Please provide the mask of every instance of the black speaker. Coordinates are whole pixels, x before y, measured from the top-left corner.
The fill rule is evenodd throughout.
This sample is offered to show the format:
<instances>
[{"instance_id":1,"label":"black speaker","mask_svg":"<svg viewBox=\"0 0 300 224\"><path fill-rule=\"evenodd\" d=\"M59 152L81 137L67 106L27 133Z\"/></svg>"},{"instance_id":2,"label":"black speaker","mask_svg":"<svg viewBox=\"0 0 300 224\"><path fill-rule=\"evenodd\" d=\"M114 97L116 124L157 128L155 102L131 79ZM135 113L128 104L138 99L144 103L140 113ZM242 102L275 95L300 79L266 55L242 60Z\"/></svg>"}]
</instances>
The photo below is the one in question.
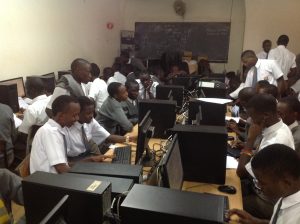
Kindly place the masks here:
<instances>
[{"instance_id":1,"label":"black speaker","mask_svg":"<svg viewBox=\"0 0 300 224\"><path fill-rule=\"evenodd\" d=\"M18 112L19 110L18 95L17 84L0 84L0 103L6 104L6 105L10 106L14 113Z\"/></svg>"}]
</instances>

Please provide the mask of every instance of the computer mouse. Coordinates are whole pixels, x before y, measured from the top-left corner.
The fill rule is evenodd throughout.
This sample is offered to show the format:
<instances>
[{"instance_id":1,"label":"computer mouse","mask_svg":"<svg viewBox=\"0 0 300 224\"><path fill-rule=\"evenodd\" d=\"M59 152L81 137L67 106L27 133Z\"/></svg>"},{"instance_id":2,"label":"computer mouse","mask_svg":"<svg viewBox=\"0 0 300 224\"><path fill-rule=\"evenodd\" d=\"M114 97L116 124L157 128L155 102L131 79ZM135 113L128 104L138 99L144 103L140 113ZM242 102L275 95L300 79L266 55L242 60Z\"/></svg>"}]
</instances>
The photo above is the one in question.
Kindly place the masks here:
<instances>
[{"instance_id":1,"label":"computer mouse","mask_svg":"<svg viewBox=\"0 0 300 224\"><path fill-rule=\"evenodd\" d=\"M229 194L235 194L236 192L236 188L234 186L228 185L222 185L218 187L218 189L221 193L222 192Z\"/></svg>"}]
</instances>

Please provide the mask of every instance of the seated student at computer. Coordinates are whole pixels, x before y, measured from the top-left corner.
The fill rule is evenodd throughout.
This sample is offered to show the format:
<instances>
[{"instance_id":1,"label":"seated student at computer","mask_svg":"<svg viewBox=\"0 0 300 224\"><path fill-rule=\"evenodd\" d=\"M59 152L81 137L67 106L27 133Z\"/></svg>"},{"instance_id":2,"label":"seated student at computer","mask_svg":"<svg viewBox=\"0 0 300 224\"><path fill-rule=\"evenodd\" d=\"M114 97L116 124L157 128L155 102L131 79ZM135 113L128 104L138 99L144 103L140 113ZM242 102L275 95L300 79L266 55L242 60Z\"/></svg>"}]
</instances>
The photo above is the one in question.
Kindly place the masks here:
<instances>
[{"instance_id":1,"label":"seated student at computer","mask_svg":"<svg viewBox=\"0 0 300 224\"><path fill-rule=\"evenodd\" d=\"M247 224L266 224L270 223L283 224L293 224L300 223L300 159L299 154L292 149L284 145L274 144L275 145L270 145L257 153L253 158L251 162L251 166L256 179L255 178L256 187L260 189L267 197L277 202L273 211L272 218L267 220L259 219L244 211L236 209L229 210L229 217L235 214L240 218L238 223Z\"/></svg>"},{"instance_id":2,"label":"seated student at computer","mask_svg":"<svg viewBox=\"0 0 300 224\"><path fill-rule=\"evenodd\" d=\"M137 124L138 120L138 100L137 100L139 93L139 85L137 81L135 80L127 80L125 84L128 93L128 97L126 101L121 101L122 107L127 117L133 124Z\"/></svg>"},{"instance_id":3,"label":"seated student at computer","mask_svg":"<svg viewBox=\"0 0 300 224\"><path fill-rule=\"evenodd\" d=\"M130 121L126 116L125 112L123 111L121 102L127 100L128 96L128 94L125 86L118 82L112 82L112 83L108 85L108 93L109 95L101 107L100 110L97 115L96 119L100 124L103 127L111 134L116 134L117 132L117 126L121 127L124 132L128 132L132 130L133 126L133 125Z\"/></svg>"},{"instance_id":4,"label":"seated student at computer","mask_svg":"<svg viewBox=\"0 0 300 224\"><path fill-rule=\"evenodd\" d=\"M87 97L83 96L77 98L80 105L80 109L79 120L74 123L71 127L65 127L68 152L69 159L76 160L87 158L89 157L92 162L95 154L100 154L98 146L105 141L112 143L123 143L127 141L132 141L133 136L127 135L126 136L112 135L108 132L93 118L95 107L95 105L93 101Z\"/></svg>"},{"instance_id":5,"label":"seated student at computer","mask_svg":"<svg viewBox=\"0 0 300 224\"><path fill-rule=\"evenodd\" d=\"M52 118L51 110L53 101L59 96L64 95L68 95L76 97L80 96L84 96L85 94L81 84L84 83L88 83L91 79L91 66L89 62L84 59L78 58L71 63L71 74L63 75L58 81L55 88L52 96L47 106L46 111L47 115Z\"/></svg>"},{"instance_id":6,"label":"seated student at computer","mask_svg":"<svg viewBox=\"0 0 300 224\"><path fill-rule=\"evenodd\" d=\"M156 87L160 84L152 80L150 74L147 72L142 72L140 75L140 79L137 80L137 81L139 84L139 99L154 99L156 96Z\"/></svg>"},{"instance_id":7,"label":"seated student at computer","mask_svg":"<svg viewBox=\"0 0 300 224\"><path fill-rule=\"evenodd\" d=\"M299 154L300 152L300 127L297 118L300 112L300 103L296 96L289 96L284 98L279 99L277 106L278 113L282 120L290 129L292 133L294 140L295 145L295 149Z\"/></svg>"},{"instance_id":8,"label":"seated student at computer","mask_svg":"<svg viewBox=\"0 0 300 224\"><path fill-rule=\"evenodd\" d=\"M95 108L96 113L99 112L100 109L103 103L106 99L108 97L107 86L106 82L102 79L100 79L100 70L99 68L96 64L92 63L91 66L91 73L93 77L95 77L92 83L90 89L89 94L88 96L94 100L96 104L96 110Z\"/></svg>"}]
</instances>

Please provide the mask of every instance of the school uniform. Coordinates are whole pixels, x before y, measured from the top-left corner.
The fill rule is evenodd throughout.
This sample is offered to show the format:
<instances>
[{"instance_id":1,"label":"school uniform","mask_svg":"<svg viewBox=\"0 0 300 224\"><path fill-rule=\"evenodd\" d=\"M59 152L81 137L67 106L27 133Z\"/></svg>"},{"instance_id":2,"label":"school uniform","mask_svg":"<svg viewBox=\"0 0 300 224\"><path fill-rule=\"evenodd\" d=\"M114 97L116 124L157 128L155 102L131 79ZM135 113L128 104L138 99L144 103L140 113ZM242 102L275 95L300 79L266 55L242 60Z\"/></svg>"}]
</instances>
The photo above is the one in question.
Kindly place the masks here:
<instances>
[{"instance_id":1,"label":"school uniform","mask_svg":"<svg viewBox=\"0 0 300 224\"><path fill-rule=\"evenodd\" d=\"M128 119L134 124L136 124L138 121L138 102L137 100L133 100L128 97L129 98L125 101L121 102L122 107Z\"/></svg>"},{"instance_id":2,"label":"school uniform","mask_svg":"<svg viewBox=\"0 0 300 224\"><path fill-rule=\"evenodd\" d=\"M145 91L145 88L141 82L140 79L135 80L139 83L139 99L150 99L150 97L147 91ZM157 82L153 81L153 82L150 88L150 91L153 95L155 99L156 97L156 87L160 84Z\"/></svg>"},{"instance_id":3,"label":"school uniform","mask_svg":"<svg viewBox=\"0 0 300 224\"><path fill-rule=\"evenodd\" d=\"M291 130L293 137L295 146L295 150L299 153L300 153L300 127L297 121L295 121L295 122L290 125L289 124L289 129Z\"/></svg>"},{"instance_id":4,"label":"school uniform","mask_svg":"<svg viewBox=\"0 0 300 224\"><path fill-rule=\"evenodd\" d=\"M90 91L89 93L89 97L93 99L95 101L96 105L95 109L97 113L99 111L103 103L109 95L107 91L107 85L105 81L99 78L96 78L91 85Z\"/></svg>"},{"instance_id":5,"label":"school uniform","mask_svg":"<svg viewBox=\"0 0 300 224\"><path fill-rule=\"evenodd\" d=\"M256 55L258 59L268 59L268 53L264 51L262 51L256 54Z\"/></svg>"}]
</instances>

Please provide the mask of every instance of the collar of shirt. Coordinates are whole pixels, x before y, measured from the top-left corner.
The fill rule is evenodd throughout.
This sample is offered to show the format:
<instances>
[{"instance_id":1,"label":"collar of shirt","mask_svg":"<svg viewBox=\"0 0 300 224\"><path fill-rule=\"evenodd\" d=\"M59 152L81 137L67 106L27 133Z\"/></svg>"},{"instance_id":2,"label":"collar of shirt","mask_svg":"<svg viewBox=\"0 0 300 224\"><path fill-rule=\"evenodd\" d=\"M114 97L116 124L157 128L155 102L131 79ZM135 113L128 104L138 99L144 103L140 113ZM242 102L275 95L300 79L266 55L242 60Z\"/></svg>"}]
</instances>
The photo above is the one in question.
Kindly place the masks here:
<instances>
[{"instance_id":1,"label":"collar of shirt","mask_svg":"<svg viewBox=\"0 0 300 224\"><path fill-rule=\"evenodd\" d=\"M289 126L290 131L291 130L299 125L297 121L295 121L290 125Z\"/></svg>"},{"instance_id":2,"label":"collar of shirt","mask_svg":"<svg viewBox=\"0 0 300 224\"><path fill-rule=\"evenodd\" d=\"M260 68L261 62L262 59L258 59L255 65L255 66L258 70L259 66ZM254 70L254 67L253 68Z\"/></svg>"},{"instance_id":3,"label":"collar of shirt","mask_svg":"<svg viewBox=\"0 0 300 224\"><path fill-rule=\"evenodd\" d=\"M300 191L297 192L291 195L284 198L283 198L282 202L281 209L285 209L293 206L299 203L300 203Z\"/></svg>"},{"instance_id":4,"label":"collar of shirt","mask_svg":"<svg viewBox=\"0 0 300 224\"><path fill-rule=\"evenodd\" d=\"M280 130L280 128L283 124L282 120L280 120L280 121L269 127L264 129L262 132L262 135L265 136L273 132L276 132L279 128Z\"/></svg>"},{"instance_id":5,"label":"collar of shirt","mask_svg":"<svg viewBox=\"0 0 300 224\"><path fill-rule=\"evenodd\" d=\"M31 103L32 104L37 101L47 99L47 95L45 94L38 96L33 99Z\"/></svg>"},{"instance_id":6,"label":"collar of shirt","mask_svg":"<svg viewBox=\"0 0 300 224\"><path fill-rule=\"evenodd\" d=\"M64 128L58 123L54 120L50 118L47 123L49 123L49 125L53 128L58 130L61 134L65 135Z\"/></svg>"},{"instance_id":7,"label":"collar of shirt","mask_svg":"<svg viewBox=\"0 0 300 224\"><path fill-rule=\"evenodd\" d=\"M277 48L280 49L285 49L287 48L283 45L278 45Z\"/></svg>"},{"instance_id":8,"label":"collar of shirt","mask_svg":"<svg viewBox=\"0 0 300 224\"><path fill-rule=\"evenodd\" d=\"M81 129L83 125L84 124L79 123L81 122L76 121L74 124L74 127L80 130L81 130Z\"/></svg>"}]
</instances>

